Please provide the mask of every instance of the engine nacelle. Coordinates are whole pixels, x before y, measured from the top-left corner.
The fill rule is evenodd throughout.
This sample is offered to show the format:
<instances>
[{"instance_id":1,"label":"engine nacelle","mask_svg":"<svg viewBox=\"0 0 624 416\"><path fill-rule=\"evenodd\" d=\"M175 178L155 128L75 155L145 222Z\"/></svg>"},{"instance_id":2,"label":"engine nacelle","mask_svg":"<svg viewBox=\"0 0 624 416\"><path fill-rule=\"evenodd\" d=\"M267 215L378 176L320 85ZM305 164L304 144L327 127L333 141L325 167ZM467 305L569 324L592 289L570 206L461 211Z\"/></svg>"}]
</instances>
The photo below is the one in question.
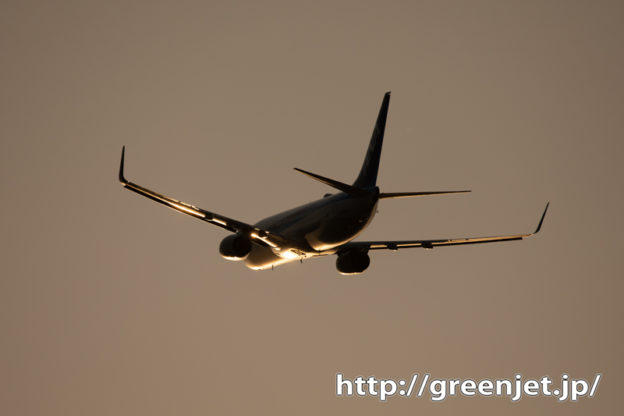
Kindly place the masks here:
<instances>
[{"instance_id":1,"label":"engine nacelle","mask_svg":"<svg viewBox=\"0 0 624 416\"><path fill-rule=\"evenodd\" d=\"M222 240L219 247L219 251L222 257L228 260L237 261L244 260L250 252L252 248L252 244L249 238L246 236L238 234L234 234L228 236Z\"/></svg>"},{"instance_id":2,"label":"engine nacelle","mask_svg":"<svg viewBox=\"0 0 624 416\"><path fill-rule=\"evenodd\" d=\"M370 262L370 258L366 252L359 251L353 250L355 251L348 251L339 255L336 261L336 267L339 272L344 275L356 274L361 273L368 268Z\"/></svg>"}]
</instances>

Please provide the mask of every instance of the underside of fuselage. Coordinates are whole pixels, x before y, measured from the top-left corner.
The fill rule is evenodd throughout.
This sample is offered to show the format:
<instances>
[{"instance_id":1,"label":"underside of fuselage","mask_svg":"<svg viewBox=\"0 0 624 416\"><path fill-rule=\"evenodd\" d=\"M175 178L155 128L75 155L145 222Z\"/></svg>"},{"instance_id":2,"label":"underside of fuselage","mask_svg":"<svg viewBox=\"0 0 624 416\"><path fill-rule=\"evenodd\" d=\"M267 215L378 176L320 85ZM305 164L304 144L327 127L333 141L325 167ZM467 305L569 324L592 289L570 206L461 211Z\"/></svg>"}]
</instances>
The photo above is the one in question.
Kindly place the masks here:
<instances>
[{"instance_id":1,"label":"underside of fuselage","mask_svg":"<svg viewBox=\"0 0 624 416\"><path fill-rule=\"evenodd\" d=\"M255 226L280 235L289 242L287 246L271 247L258 244L253 244L251 252L245 259L246 266L252 269L259 270L271 268L292 261L318 256L325 251L333 249L350 241L360 234L373 219L376 209L379 193L377 188L368 193L355 196L344 193L335 194L289 210L259 221Z\"/></svg>"},{"instance_id":2,"label":"underside of fuselage","mask_svg":"<svg viewBox=\"0 0 624 416\"><path fill-rule=\"evenodd\" d=\"M284 251L281 256L276 254L275 249L257 244L253 244L252 249L244 261L246 267L255 270L262 270L271 269L274 267L299 259L309 258L311 256L303 255L299 255L294 252L288 251Z\"/></svg>"}]
</instances>

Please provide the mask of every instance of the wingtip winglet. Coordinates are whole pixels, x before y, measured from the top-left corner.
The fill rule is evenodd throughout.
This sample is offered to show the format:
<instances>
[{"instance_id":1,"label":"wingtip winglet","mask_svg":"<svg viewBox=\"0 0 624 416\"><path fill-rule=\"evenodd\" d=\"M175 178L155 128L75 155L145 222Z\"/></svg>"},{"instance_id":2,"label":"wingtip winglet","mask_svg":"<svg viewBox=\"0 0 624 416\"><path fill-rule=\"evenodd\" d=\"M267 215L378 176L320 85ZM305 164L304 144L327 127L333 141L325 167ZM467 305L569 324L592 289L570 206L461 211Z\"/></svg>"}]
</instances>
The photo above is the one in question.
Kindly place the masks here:
<instances>
[{"instance_id":1,"label":"wingtip winglet","mask_svg":"<svg viewBox=\"0 0 624 416\"><path fill-rule=\"evenodd\" d=\"M120 162L119 175L118 173L119 180L122 184L126 184L129 182L125 179L124 174L124 168L125 150L125 146L122 146L121 160Z\"/></svg>"},{"instance_id":2,"label":"wingtip winglet","mask_svg":"<svg viewBox=\"0 0 624 416\"><path fill-rule=\"evenodd\" d=\"M537 234L541 229L543 222L549 206L549 202L548 201L544 210L538 225L534 233L532 234Z\"/></svg>"}]
</instances>

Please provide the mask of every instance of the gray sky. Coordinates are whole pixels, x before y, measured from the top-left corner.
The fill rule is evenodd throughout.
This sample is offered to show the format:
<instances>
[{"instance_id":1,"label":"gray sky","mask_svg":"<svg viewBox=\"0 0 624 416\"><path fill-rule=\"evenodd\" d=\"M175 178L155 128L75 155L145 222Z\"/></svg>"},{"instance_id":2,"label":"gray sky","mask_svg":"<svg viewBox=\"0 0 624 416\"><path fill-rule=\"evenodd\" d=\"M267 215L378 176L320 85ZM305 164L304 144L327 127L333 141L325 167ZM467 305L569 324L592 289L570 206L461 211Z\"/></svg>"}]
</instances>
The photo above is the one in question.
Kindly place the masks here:
<instances>
[{"instance_id":1,"label":"gray sky","mask_svg":"<svg viewBox=\"0 0 624 416\"><path fill-rule=\"evenodd\" d=\"M0 413L13 415L396 414L423 412L430 414L606 414L621 409L622 373L622 186L623 6L617 1L366 2L5 2L0 6L1 84L0 113L2 190L0 308ZM220 258L216 247L227 233L123 190L115 180L121 146L125 143L127 178L176 198L249 223L316 198L331 189L291 170L295 166L350 183L358 173L384 91L393 90L378 183L384 192L472 188L473 194L380 202L379 214L362 239L401 239L478 236L532 231L547 200L552 204L541 234L526 241L487 245L372 253L371 266L361 277L345 278L336 273L333 257L292 264L266 272L254 272ZM559 377L564 372L581 379L604 373L596 398L563 404L541 397L514 403L505 398L450 398L440 404L417 398L339 398L334 395L336 373L400 379L426 371L439 378Z\"/></svg>"}]
</instances>

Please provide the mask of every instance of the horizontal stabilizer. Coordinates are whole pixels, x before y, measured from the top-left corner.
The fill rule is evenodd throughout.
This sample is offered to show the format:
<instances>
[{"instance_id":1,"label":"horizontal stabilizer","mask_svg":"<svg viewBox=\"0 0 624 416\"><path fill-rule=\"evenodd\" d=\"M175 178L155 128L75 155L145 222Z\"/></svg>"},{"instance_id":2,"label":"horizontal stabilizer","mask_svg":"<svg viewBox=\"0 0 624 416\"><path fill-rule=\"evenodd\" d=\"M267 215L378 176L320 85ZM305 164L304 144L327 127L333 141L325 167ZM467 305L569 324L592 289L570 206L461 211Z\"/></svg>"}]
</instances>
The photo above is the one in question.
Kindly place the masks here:
<instances>
[{"instance_id":1,"label":"horizontal stabilizer","mask_svg":"<svg viewBox=\"0 0 624 416\"><path fill-rule=\"evenodd\" d=\"M458 191L442 191L420 192L410 192L388 193L380 193L379 198L381 199L400 198L413 197L444 194L463 193L467 193L472 191L468 190L460 190Z\"/></svg>"},{"instance_id":2,"label":"horizontal stabilizer","mask_svg":"<svg viewBox=\"0 0 624 416\"><path fill-rule=\"evenodd\" d=\"M366 190L350 185L328 178L298 168L294 168L295 170L311 177L314 179L333 187L343 192L353 195L363 195L369 193Z\"/></svg>"}]
</instances>

